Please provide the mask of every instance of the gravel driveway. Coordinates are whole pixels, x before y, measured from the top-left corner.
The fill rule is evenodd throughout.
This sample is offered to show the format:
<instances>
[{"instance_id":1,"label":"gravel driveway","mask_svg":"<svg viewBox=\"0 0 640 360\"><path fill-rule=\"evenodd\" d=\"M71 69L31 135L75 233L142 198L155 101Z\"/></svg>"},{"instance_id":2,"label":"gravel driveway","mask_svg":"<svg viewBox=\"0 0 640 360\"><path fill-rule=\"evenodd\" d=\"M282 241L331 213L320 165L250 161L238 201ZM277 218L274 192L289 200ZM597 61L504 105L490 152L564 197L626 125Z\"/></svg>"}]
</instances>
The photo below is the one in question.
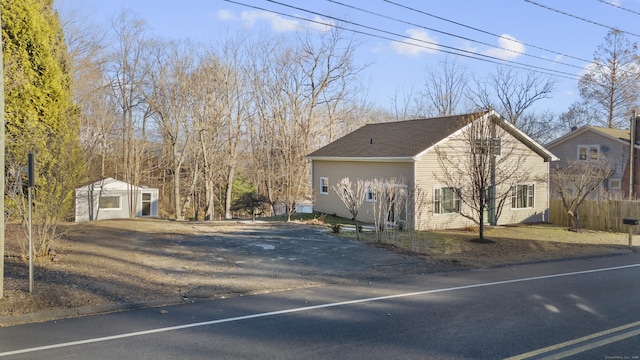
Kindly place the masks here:
<instances>
[{"instance_id":1,"label":"gravel driveway","mask_svg":"<svg viewBox=\"0 0 640 360\"><path fill-rule=\"evenodd\" d=\"M146 306L155 306L323 285L399 277L404 275L461 269L455 266L392 252L333 235L327 228L287 223L215 222L179 222L163 220L146 219L142 220L113 220L63 225L65 240L56 243L55 261L41 261L36 268L34 293L29 294L27 268L19 256L18 236L9 236L5 276L5 297L0 300L0 325ZM16 227L14 233L19 235L21 230Z\"/></svg>"},{"instance_id":2,"label":"gravel driveway","mask_svg":"<svg viewBox=\"0 0 640 360\"><path fill-rule=\"evenodd\" d=\"M219 285L195 287L186 296L195 297L210 297L218 293L242 293L265 290L269 288L291 288L303 286L360 281L397 277L404 275L456 269L451 265L437 264L423 259L391 252L387 250L373 247L352 240L334 236L328 232L326 228L290 225L269 226L244 224L230 229L209 234L183 237L180 241L182 246L201 250L215 257L215 260L225 263L230 271L228 275L233 281L225 281L222 289Z\"/></svg>"}]
</instances>

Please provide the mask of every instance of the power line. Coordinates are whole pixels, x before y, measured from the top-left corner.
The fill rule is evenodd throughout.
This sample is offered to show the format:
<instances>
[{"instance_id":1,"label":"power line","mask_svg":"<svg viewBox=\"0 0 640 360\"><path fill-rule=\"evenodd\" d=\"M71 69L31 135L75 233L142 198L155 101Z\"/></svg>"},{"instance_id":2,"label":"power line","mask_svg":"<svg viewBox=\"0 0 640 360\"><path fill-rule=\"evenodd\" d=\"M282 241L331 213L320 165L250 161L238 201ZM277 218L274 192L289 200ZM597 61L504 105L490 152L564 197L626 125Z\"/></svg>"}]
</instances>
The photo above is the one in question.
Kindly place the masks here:
<instances>
[{"instance_id":1,"label":"power line","mask_svg":"<svg viewBox=\"0 0 640 360\"><path fill-rule=\"evenodd\" d=\"M467 28L476 31L486 34L498 37L502 37L500 35L496 34L480 29L476 28L463 24L435 15L404 5L398 3L390 0L382 0L386 2L411 11L415 12L447 22ZM567 57L579 60L584 62L591 63L592 61L583 59L551 50L539 47L529 44L521 42L517 40L504 37L501 38L503 39L517 43L527 46L556 54ZM623 70L623 72L629 74L633 74L632 72ZM529 0L524 1L530 2L537 5L542 6L534 2ZM573 66L559 62L557 62L564 65ZM334 2L334 0L328 0L326 1ZM605 0L597 0L603 2ZM568 16L572 16L569 13ZM586 20L584 21L591 22ZM581 70L584 68L580 68ZM552 60L546 59L552 61Z\"/></svg>"},{"instance_id":2,"label":"power line","mask_svg":"<svg viewBox=\"0 0 640 360\"><path fill-rule=\"evenodd\" d=\"M600 2L625 11L638 15L640 15L640 12L635 11L627 8L625 8L619 5L602 0L596 0Z\"/></svg>"},{"instance_id":3,"label":"power line","mask_svg":"<svg viewBox=\"0 0 640 360\"><path fill-rule=\"evenodd\" d=\"M431 45L437 46L440 48L435 48L421 45L414 43L373 34L343 27L333 24L329 24L267 9L230 0L224 0L228 2L289 17L320 24L324 26L329 26L378 38L403 43L408 45L422 47L428 49L445 53L455 55L502 65L508 64L513 67L528 70L533 70L549 75L556 76L572 80L579 80L579 75L561 71L499 58L449 46L438 44L421 39L411 38L411 40ZM407 38L404 35L360 24L291 5L272 0L266 0L269 2L293 9L305 12L367 29L402 38ZM443 50L439 47L450 50Z\"/></svg>"},{"instance_id":4,"label":"power line","mask_svg":"<svg viewBox=\"0 0 640 360\"><path fill-rule=\"evenodd\" d=\"M543 8L560 14L580 20L594 25L612 30L620 31L620 32L637 37L640 37L640 35L632 32L625 31L606 25L590 20L580 17L576 15L572 14L541 4L531 0L524 0L524 1Z\"/></svg>"},{"instance_id":5,"label":"power line","mask_svg":"<svg viewBox=\"0 0 640 360\"><path fill-rule=\"evenodd\" d=\"M464 24L448 19L439 16L408 6L389 0L382 0L388 3L408 10L422 14L439 20L447 22L469 29L488 35L496 37L501 37L501 35L490 32ZM534 45L523 42L514 39L504 38L503 39L532 48L545 51L553 54L585 62L590 62L590 60L583 59L578 57L566 54Z\"/></svg>"},{"instance_id":6,"label":"power line","mask_svg":"<svg viewBox=\"0 0 640 360\"><path fill-rule=\"evenodd\" d=\"M347 4L334 0L327 0L327 1L346 7L384 18L409 25L417 27L434 32L472 42L498 49L529 57L570 67L582 70L583 67L543 57L525 53L525 52L515 50L502 47L476 40L462 36L428 27L389 16L378 13L352 5ZM501 36L497 36L500 38L510 40L512 39Z\"/></svg>"}]
</instances>

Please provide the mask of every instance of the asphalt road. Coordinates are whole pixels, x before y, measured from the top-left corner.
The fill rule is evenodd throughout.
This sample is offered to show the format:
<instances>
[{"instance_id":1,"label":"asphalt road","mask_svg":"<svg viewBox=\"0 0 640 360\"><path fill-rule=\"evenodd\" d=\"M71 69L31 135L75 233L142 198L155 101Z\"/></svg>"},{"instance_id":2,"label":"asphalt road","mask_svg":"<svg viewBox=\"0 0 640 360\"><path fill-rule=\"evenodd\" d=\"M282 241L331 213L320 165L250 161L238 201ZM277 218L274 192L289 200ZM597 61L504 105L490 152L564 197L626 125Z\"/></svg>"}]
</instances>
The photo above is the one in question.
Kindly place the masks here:
<instances>
[{"instance_id":1,"label":"asphalt road","mask_svg":"<svg viewBox=\"0 0 640 360\"><path fill-rule=\"evenodd\" d=\"M504 358L531 359L555 358L596 359L640 359L640 254L533 264L482 270L411 276L374 282L362 282L195 303L158 309L147 309L34 324L0 328L0 357L16 359L46 358L51 359L251 359L262 358L285 359L497 359Z\"/></svg>"}]
</instances>

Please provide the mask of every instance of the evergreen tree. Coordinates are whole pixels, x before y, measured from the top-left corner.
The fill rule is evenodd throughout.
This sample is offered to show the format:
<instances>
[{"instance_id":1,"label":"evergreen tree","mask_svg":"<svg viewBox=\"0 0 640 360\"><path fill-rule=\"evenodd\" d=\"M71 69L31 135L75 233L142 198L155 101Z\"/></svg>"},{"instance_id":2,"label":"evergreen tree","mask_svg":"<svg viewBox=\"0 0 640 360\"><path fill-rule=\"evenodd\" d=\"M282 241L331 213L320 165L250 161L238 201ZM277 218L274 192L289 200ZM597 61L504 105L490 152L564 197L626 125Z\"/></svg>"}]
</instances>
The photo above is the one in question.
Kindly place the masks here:
<instances>
[{"instance_id":1,"label":"evergreen tree","mask_svg":"<svg viewBox=\"0 0 640 360\"><path fill-rule=\"evenodd\" d=\"M8 198L6 210L26 221L25 180L23 169L26 164L28 153L35 153L36 175L33 196L33 208L36 244L35 252L39 255L46 255L54 239L56 226L60 219L70 214L73 202L73 190L85 173L79 139L79 113L72 100L71 81L68 56L58 15L53 11L53 0L0 0L2 8L2 28L5 81L6 123L6 162Z\"/></svg>"}]
</instances>

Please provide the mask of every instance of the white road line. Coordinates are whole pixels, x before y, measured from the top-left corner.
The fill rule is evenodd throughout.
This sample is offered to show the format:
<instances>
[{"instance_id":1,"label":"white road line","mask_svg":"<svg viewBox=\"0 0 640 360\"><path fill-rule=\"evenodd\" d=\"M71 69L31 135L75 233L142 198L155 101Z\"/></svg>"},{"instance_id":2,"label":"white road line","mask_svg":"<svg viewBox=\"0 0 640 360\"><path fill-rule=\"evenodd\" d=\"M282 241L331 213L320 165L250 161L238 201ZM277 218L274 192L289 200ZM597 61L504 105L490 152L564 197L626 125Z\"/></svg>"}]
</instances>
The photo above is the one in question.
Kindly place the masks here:
<instances>
[{"instance_id":1,"label":"white road line","mask_svg":"<svg viewBox=\"0 0 640 360\"><path fill-rule=\"evenodd\" d=\"M0 353L0 357L41 351L88 344L146 335L192 328L246 320L307 311L378 301L447 292L486 287L548 279L580 275L594 273L640 267L640 263L628 265L572 272L540 276L499 281L446 288L399 294L331 303L317 305L248 315L222 319L187 324L127 333L70 342L47 345L4 352Z\"/></svg>"}]
</instances>

